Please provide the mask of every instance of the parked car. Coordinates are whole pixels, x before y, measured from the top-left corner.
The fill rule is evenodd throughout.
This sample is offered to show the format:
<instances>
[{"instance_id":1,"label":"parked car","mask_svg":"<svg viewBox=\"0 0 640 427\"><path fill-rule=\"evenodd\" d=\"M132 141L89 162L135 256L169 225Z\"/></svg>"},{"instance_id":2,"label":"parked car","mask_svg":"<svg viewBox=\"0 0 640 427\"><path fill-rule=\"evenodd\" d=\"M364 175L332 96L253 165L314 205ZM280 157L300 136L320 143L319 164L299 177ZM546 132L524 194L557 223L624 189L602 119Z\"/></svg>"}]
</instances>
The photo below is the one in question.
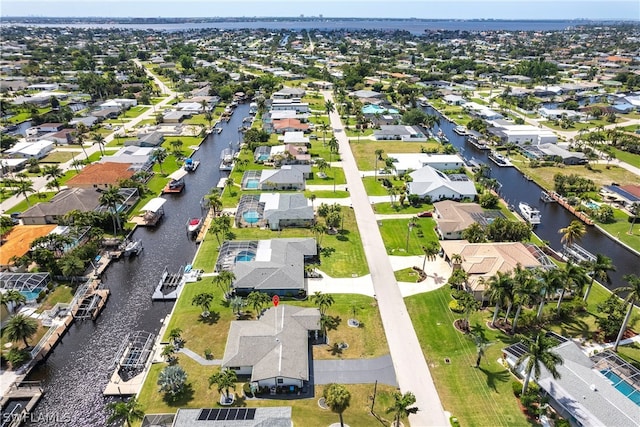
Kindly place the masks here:
<instances>
[{"instance_id":1,"label":"parked car","mask_svg":"<svg viewBox=\"0 0 640 427\"><path fill-rule=\"evenodd\" d=\"M432 217L433 215L434 214L430 211L424 211L417 214L418 217Z\"/></svg>"}]
</instances>

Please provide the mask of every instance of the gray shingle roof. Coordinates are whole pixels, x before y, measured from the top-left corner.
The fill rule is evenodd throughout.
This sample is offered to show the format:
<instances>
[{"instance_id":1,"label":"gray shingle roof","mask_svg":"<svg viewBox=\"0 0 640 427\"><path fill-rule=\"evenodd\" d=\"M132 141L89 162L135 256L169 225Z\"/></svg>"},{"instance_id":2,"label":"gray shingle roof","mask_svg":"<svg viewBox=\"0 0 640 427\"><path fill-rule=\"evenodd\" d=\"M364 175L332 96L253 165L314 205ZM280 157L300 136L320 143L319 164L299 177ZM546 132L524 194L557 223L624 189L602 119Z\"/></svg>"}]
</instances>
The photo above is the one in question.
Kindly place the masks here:
<instances>
[{"instance_id":1,"label":"gray shingle roof","mask_svg":"<svg viewBox=\"0 0 640 427\"><path fill-rule=\"evenodd\" d=\"M253 420L198 420L202 409L188 409L182 408L178 409L174 420L173 427L291 427L292 423L291 419L292 411L292 407L256 407Z\"/></svg>"}]
</instances>

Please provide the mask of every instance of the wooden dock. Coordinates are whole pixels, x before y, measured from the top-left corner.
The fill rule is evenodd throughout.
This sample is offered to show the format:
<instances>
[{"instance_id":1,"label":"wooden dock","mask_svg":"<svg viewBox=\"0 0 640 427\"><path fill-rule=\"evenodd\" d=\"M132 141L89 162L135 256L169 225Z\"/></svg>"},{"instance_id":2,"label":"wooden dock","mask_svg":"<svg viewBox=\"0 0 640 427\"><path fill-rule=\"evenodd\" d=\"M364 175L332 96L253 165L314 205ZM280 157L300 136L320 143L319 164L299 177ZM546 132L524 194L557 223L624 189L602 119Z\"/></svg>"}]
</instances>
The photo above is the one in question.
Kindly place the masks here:
<instances>
[{"instance_id":1,"label":"wooden dock","mask_svg":"<svg viewBox=\"0 0 640 427\"><path fill-rule=\"evenodd\" d=\"M548 194L558 203L587 225L594 225L593 221L584 213L578 211L565 200L560 195L555 192L549 192Z\"/></svg>"},{"instance_id":2,"label":"wooden dock","mask_svg":"<svg viewBox=\"0 0 640 427\"><path fill-rule=\"evenodd\" d=\"M42 396L44 392L43 388L39 381L17 381L10 386L6 394L0 400L0 405L3 409L2 418L2 426L15 427L22 425L34 408ZM27 403L14 408L9 412L4 412L4 408L6 408L10 401L23 400Z\"/></svg>"},{"instance_id":3,"label":"wooden dock","mask_svg":"<svg viewBox=\"0 0 640 427\"><path fill-rule=\"evenodd\" d=\"M213 209L210 209L207 215L204 219L204 222L200 228L200 229L196 238L196 243L200 243L204 240L213 219L214 218Z\"/></svg>"}]
</instances>

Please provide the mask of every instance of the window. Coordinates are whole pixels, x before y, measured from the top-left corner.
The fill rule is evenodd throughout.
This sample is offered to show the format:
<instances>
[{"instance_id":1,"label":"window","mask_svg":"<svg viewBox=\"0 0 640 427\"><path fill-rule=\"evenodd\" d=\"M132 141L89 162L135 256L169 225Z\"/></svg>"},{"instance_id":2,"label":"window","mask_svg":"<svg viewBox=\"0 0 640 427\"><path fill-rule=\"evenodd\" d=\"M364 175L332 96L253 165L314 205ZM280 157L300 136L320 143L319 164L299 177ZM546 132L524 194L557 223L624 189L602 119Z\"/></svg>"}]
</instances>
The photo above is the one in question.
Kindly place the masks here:
<instances>
[{"instance_id":1,"label":"window","mask_svg":"<svg viewBox=\"0 0 640 427\"><path fill-rule=\"evenodd\" d=\"M283 384L284 382L283 378L277 378L277 384Z\"/></svg>"}]
</instances>

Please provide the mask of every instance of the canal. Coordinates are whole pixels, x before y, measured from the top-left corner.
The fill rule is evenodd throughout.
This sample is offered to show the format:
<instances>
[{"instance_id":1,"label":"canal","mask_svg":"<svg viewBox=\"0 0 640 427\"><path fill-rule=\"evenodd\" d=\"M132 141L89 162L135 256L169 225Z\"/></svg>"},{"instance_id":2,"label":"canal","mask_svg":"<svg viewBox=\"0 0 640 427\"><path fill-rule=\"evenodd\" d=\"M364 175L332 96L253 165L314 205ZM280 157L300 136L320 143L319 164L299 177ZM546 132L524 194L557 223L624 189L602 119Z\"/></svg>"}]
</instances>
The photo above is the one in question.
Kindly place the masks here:
<instances>
[{"instance_id":1,"label":"canal","mask_svg":"<svg viewBox=\"0 0 640 427\"><path fill-rule=\"evenodd\" d=\"M197 248L195 243L187 237L185 225L189 218L201 215L199 201L220 179L219 163L221 151L233 142L235 148L242 136L238 131L244 117L248 115L249 104L240 104L229 122L220 122L224 132L211 134L195 153L193 158L201 161L199 168L185 178L185 190L180 195L166 195L165 216L156 228L138 228L133 235L134 240L141 239L144 249L140 256L120 260L111 264L103 276L104 285L112 291L105 309L96 321L79 321L74 323L45 363L33 370L28 380L41 380L45 388L45 394L34 411L32 419L27 425L44 427L68 425L67 419L77 426L99 426L106 425L107 412L104 406L108 401L102 393L113 371L113 364L116 353L128 333L139 330L157 333L163 320L171 310L174 302L152 302L151 297L154 288L158 282L166 265L172 273L192 261Z\"/></svg>"},{"instance_id":2,"label":"canal","mask_svg":"<svg viewBox=\"0 0 640 427\"><path fill-rule=\"evenodd\" d=\"M543 189L535 182L527 180L522 173L513 167L499 167L487 158L488 151L479 150L471 144L465 142L465 137L457 135L453 130L456 125L445 118L438 112L430 107L426 107L425 111L430 114L436 114L440 119L440 125L436 125L435 133L440 128L466 160L474 159L491 167L491 177L499 181L502 186L499 193L509 204L516 206L521 202L525 202L539 209L542 215L542 223L536 227L535 232L540 238L549 242L550 246L558 252L562 251L561 236L558 230L565 227L572 221L578 219L556 203L545 203L540 200L540 194ZM627 274L637 273L640 257L635 254L603 233L595 227L586 226L587 231L578 244L593 254L602 254L611 258L617 270L610 273L612 283L607 286L611 289L622 286L626 286L623 276Z\"/></svg>"}]
</instances>

